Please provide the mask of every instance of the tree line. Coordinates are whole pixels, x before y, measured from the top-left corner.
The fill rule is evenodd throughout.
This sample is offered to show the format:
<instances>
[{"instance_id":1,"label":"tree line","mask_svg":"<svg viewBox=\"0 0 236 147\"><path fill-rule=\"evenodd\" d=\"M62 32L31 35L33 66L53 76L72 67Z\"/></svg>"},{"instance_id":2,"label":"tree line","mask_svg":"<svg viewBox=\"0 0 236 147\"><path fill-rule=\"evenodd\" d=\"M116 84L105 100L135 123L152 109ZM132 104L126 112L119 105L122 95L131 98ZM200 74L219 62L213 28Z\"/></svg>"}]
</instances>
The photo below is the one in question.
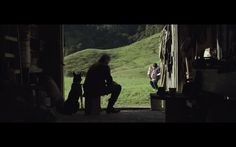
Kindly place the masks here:
<instances>
[{"instance_id":1,"label":"tree line","mask_svg":"<svg viewBox=\"0 0 236 147\"><path fill-rule=\"evenodd\" d=\"M159 25L161 24L156 25L152 24L152 25L145 24L139 25L85 25L80 24L82 25L64 25L65 43L65 55L68 55L73 53L79 51L89 48L106 49L114 48L124 46L135 42L150 36L161 31L164 25Z\"/></svg>"}]
</instances>

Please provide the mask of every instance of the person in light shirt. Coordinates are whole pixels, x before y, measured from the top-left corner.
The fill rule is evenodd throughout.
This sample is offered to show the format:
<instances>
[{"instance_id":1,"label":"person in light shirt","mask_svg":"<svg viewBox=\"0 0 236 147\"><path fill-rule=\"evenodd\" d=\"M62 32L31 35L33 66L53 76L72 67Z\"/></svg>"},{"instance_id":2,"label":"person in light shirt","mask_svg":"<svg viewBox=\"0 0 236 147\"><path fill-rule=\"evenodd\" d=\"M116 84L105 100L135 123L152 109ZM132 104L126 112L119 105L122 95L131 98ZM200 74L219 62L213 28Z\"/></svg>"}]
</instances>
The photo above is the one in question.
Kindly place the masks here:
<instances>
[{"instance_id":1,"label":"person in light shirt","mask_svg":"<svg viewBox=\"0 0 236 147\"><path fill-rule=\"evenodd\" d=\"M150 80L150 84L151 86L154 90L158 90L158 84L157 84L159 79L160 79L161 74L160 73L160 66L157 65L157 63L153 63L155 64L150 65L148 71L148 73L147 74Z\"/></svg>"}]
</instances>

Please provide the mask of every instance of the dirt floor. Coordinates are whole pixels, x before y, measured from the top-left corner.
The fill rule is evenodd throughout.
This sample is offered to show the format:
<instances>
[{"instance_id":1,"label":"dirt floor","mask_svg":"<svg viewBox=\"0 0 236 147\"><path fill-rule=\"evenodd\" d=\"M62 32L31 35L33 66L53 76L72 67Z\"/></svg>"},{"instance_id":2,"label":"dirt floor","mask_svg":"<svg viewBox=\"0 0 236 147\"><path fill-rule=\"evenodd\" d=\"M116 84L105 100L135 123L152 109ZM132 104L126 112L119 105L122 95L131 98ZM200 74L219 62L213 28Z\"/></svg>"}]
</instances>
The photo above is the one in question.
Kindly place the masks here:
<instances>
[{"instance_id":1,"label":"dirt floor","mask_svg":"<svg viewBox=\"0 0 236 147\"><path fill-rule=\"evenodd\" d=\"M127 123L134 123L138 122L144 123L142 122L159 123L164 123L165 121L165 113L163 112L157 111L153 111L146 109L148 110L121 110L121 112L117 114L106 114L105 110L101 112L100 115L96 115L90 116L84 115L84 111L80 111L75 114L69 116L67 115L59 115L58 113L58 118L57 122L75 123L79 122L77 123L107 123L105 122L111 123L109 122L114 123L118 122L118 123L122 122Z\"/></svg>"}]
</instances>

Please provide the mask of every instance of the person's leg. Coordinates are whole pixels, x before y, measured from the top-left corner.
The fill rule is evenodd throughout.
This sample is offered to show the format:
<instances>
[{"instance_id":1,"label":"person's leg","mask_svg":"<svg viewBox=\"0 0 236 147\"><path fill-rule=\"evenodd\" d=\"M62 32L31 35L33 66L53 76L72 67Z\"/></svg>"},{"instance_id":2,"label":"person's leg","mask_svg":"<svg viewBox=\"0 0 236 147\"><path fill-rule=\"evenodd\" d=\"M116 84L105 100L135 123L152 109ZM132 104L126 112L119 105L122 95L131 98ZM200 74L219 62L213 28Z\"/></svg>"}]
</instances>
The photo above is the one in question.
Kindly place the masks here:
<instances>
[{"instance_id":1,"label":"person's leg","mask_svg":"<svg viewBox=\"0 0 236 147\"><path fill-rule=\"evenodd\" d=\"M155 87L153 81L150 81L150 84L153 89L155 89Z\"/></svg>"},{"instance_id":2,"label":"person's leg","mask_svg":"<svg viewBox=\"0 0 236 147\"><path fill-rule=\"evenodd\" d=\"M157 81L153 81L154 89L156 89L157 91L158 87Z\"/></svg>"},{"instance_id":3,"label":"person's leg","mask_svg":"<svg viewBox=\"0 0 236 147\"><path fill-rule=\"evenodd\" d=\"M118 112L120 111L115 110L113 106L114 106L120 94L121 90L121 85L118 84L114 82L113 85L114 86L110 89L111 97L109 100L107 108L107 112L109 113L113 113Z\"/></svg>"}]
</instances>

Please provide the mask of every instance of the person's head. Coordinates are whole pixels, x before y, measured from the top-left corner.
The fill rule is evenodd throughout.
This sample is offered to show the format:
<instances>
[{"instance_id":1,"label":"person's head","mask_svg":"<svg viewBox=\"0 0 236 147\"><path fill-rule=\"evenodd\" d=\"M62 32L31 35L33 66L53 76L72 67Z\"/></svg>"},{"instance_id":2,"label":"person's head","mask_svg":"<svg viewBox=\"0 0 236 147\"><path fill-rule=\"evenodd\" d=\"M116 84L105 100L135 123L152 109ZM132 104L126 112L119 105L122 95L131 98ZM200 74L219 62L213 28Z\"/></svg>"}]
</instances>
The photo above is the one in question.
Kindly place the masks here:
<instances>
[{"instance_id":1,"label":"person's head","mask_svg":"<svg viewBox=\"0 0 236 147\"><path fill-rule=\"evenodd\" d=\"M100 63L108 64L109 63L111 58L110 57L108 54L103 54L98 61Z\"/></svg>"},{"instance_id":2,"label":"person's head","mask_svg":"<svg viewBox=\"0 0 236 147\"><path fill-rule=\"evenodd\" d=\"M157 63L154 63L153 66L155 68L157 68Z\"/></svg>"}]
</instances>

